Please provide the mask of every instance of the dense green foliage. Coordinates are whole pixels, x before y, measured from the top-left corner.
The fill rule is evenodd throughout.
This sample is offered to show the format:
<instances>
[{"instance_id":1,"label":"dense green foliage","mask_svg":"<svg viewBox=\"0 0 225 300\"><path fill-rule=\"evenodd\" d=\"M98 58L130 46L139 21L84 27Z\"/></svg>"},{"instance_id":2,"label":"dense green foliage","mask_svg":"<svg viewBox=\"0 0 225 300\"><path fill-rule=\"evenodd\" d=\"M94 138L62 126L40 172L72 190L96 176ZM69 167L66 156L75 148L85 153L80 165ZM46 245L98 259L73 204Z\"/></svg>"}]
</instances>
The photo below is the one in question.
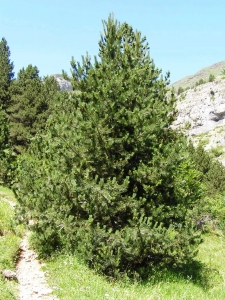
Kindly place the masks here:
<instances>
[{"instance_id":1,"label":"dense green foliage","mask_svg":"<svg viewBox=\"0 0 225 300\"><path fill-rule=\"evenodd\" d=\"M206 300L220 300L225 298L224 281L224 270L225 266L224 247L222 236L219 231L213 233L204 235L204 241L199 247L199 251L196 262L186 266L181 270L158 270L152 272L147 280L133 284L119 280L110 282L103 277L88 269L84 264L77 256L69 254L62 254L56 253L46 264L44 268L48 273L52 287L57 286L56 295L60 299L81 299L86 298L92 300L109 298L119 300L135 300L139 299L144 300L162 300L175 300L180 299L187 300L191 299Z\"/></svg>"},{"instance_id":2,"label":"dense green foliage","mask_svg":"<svg viewBox=\"0 0 225 300\"><path fill-rule=\"evenodd\" d=\"M7 120L5 111L0 106L0 149L3 150L7 147L9 134L9 130ZM2 153L1 154L2 156Z\"/></svg>"},{"instance_id":3,"label":"dense green foliage","mask_svg":"<svg viewBox=\"0 0 225 300\"><path fill-rule=\"evenodd\" d=\"M219 228L225 231L225 221L224 223L225 213L224 191L225 183L225 167L211 155L207 152L204 149L201 145L194 147L192 143L189 143L189 152L195 165L196 170L200 173L199 179L202 184L204 188L204 196L195 208L195 217L197 226L204 231L208 231L217 228Z\"/></svg>"},{"instance_id":4,"label":"dense green foliage","mask_svg":"<svg viewBox=\"0 0 225 300\"><path fill-rule=\"evenodd\" d=\"M0 106L5 110L8 106L10 99L10 85L14 76L13 69L14 68L13 64L10 60L10 51L9 47L5 38L2 38L1 42L0 43Z\"/></svg>"},{"instance_id":5,"label":"dense green foliage","mask_svg":"<svg viewBox=\"0 0 225 300\"><path fill-rule=\"evenodd\" d=\"M28 147L31 138L35 135L37 131L44 128L47 119L51 112L51 103L53 100L55 95L59 89L57 82L53 77L47 77L42 81L39 75L39 72L37 68L30 65L25 69L21 69L18 74L17 79L13 83L11 87L11 98L10 105L8 109L8 113L10 117L10 141L13 146L16 153L20 153Z\"/></svg>"},{"instance_id":6,"label":"dense green foliage","mask_svg":"<svg viewBox=\"0 0 225 300\"><path fill-rule=\"evenodd\" d=\"M194 162L196 170L200 172L201 176L199 178L204 185L205 189L205 192L206 196L210 196L224 193L225 181L225 168L220 162L216 160L211 156L210 157L210 153L207 153L201 145L195 148L192 143L189 143L189 152L191 155L192 159Z\"/></svg>"},{"instance_id":7,"label":"dense green foliage","mask_svg":"<svg viewBox=\"0 0 225 300\"><path fill-rule=\"evenodd\" d=\"M6 110L9 104L11 95L10 92L10 87L14 76L13 69L13 64L10 60L10 52L9 47L5 38L2 38L0 45L0 183L7 183L8 175L10 167L11 159L11 152L9 144L9 122Z\"/></svg>"},{"instance_id":8,"label":"dense green foliage","mask_svg":"<svg viewBox=\"0 0 225 300\"><path fill-rule=\"evenodd\" d=\"M47 119L51 112L51 107L54 100L54 96L59 89L57 82L53 77L47 77L42 81L38 74L39 72L37 68L30 65L25 69L20 70L17 79L13 79L14 75L13 70L13 64L10 60L10 50L6 40L3 37L0 46L0 182L10 186L13 181L13 172L16 166L16 155L28 147L31 138L35 135L37 131L44 128Z\"/></svg>"},{"instance_id":9,"label":"dense green foliage","mask_svg":"<svg viewBox=\"0 0 225 300\"><path fill-rule=\"evenodd\" d=\"M11 153L8 142L9 136L9 125L8 121L7 116L4 110L0 106L0 181L2 185L3 181L5 183L7 182L8 170L9 172L10 165L10 161Z\"/></svg>"},{"instance_id":10,"label":"dense green foliage","mask_svg":"<svg viewBox=\"0 0 225 300\"><path fill-rule=\"evenodd\" d=\"M196 252L196 248L201 239L192 221L191 213L193 205L201 198L201 189L198 179L199 174L194 169L188 154L185 138L170 128L176 113L174 106L175 100L174 95L168 96L169 75L163 80L160 70L156 68L149 55L147 43L138 31L134 31L127 23L119 24L109 16L108 22L104 22L104 32L99 43L99 57L91 64L89 57L83 58L83 63L79 64L72 60L73 88L80 91L78 95L63 93L59 96L44 135L37 134L29 149L29 153L21 156L15 189L21 206L21 212L27 221L31 217L35 222L33 229L36 234L36 245L42 253L48 253L60 246L69 249L77 249L90 265L110 276L133 275L137 272L141 276L145 276L153 266L180 265L192 259Z\"/></svg>"}]
</instances>

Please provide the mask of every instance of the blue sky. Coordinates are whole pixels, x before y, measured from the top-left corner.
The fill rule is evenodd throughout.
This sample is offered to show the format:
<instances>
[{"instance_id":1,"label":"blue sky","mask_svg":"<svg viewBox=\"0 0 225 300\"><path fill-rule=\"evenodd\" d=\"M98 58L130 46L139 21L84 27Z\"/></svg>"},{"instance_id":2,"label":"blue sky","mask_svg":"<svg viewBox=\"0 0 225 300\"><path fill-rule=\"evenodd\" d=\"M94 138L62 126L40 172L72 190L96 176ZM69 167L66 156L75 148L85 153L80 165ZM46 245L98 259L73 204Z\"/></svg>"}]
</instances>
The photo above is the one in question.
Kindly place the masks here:
<instances>
[{"instance_id":1,"label":"blue sky","mask_svg":"<svg viewBox=\"0 0 225 300\"><path fill-rule=\"evenodd\" d=\"M81 56L88 52L92 57L98 54L98 43L102 26L102 20L108 18L109 13L114 13L115 18L122 22L127 22L146 36L150 46L150 54L158 68L162 68L163 74L170 70L172 83L203 68L225 59L225 0L191 0L187 1L177 0L81 0L0 0L0 39L5 36L11 51L11 59L14 63L16 74L21 68L31 64L36 65L40 71L41 76L59 73L63 69L69 72L71 56L74 55L75 60L81 61Z\"/></svg>"}]
</instances>

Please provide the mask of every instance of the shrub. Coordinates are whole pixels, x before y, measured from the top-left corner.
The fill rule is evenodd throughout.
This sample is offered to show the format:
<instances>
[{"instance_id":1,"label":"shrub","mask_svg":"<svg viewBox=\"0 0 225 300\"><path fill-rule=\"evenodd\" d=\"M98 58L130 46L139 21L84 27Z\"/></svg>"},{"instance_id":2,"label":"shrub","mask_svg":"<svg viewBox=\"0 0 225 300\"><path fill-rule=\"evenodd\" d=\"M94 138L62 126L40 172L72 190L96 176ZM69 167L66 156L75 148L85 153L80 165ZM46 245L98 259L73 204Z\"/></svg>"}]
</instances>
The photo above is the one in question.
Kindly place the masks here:
<instances>
[{"instance_id":1,"label":"shrub","mask_svg":"<svg viewBox=\"0 0 225 300\"><path fill-rule=\"evenodd\" d=\"M196 225L198 228L205 232L214 231L218 229L222 230L223 232L225 229L225 224L224 220L225 214L225 201L224 195L219 194L215 194L215 195L208 196L201 200L199 204L199 205L196 206L196 212L195 210L196 218L195 216Z\"/></svg>"},{"instance_id":2,"label":"shrub","mask_svg":"<svg viewBox=\"0 0 225 300\"><path fill-rule=\"evenodd\" d=\"M209 152L213 157L217 157L221 156L224 152L224 150L222 146L217 146L212 148L211 148Z\"/></svg>"},{"instance_id":3,"label":"shrub","mask_svg":"<svg viewBox=\"0 0 225 300\"><path fill-rule=\"evenodd\" d=\"M200 172L201 174L201 180L205 187L205 192L207 196L217 195L219 194L220 195L224 193L225 188L225 167L219 161L215 160L214 159L211 154L205 151L202 145L200 145L196 148L195 149L191 143L189 145L189 151L194 162L196 170ZM215 148L210 151L213 151L214 155L219 153L220 148Z\"/></svg>"},{"instance_id":4,"label":"shrub","mask_svg":"<svg viewBox=\"0 0 225 300\"><path fill-rule=\"evenodd\" d=\"M177 94L179 95L184 92L184 90L181 86L180 88L179 86Z\"/></svg>"},{"instance_id":5,"label":"shrub","mask_svg":"<svg viewBox=\"0 0 225 300\"><path fill-rule=\"evenodd\" d=\"M195 86L197 86L207 83L201 78L200 80L196 82Z\"/></svg>"},{"instance_id":6,"label":"shrub","mask_svg":"<svg viewBox=\"0 0 225 300\"><path fill-rule=\"evenodd\" d=\"M189 122L186 122L184 128L185 130L189 130L191 127L191 122L187 121Z\"/></svg>"},{"instance_id":7,"label":"shrub","mask_svg":"<svg viewBox=\"0 0 225 300\"><path fill-rule=\"evenodd\" d=\"M225 69L224 67L221 71L221 74L220 74L222 77L222 79L225 79Z\"/></svg>"},{"instance_id":8,"label":"shrub","mask_svg":"<svg viewBox=\"0 0 225 300\"><path fill-rule=\"evenodd\" d=\"M208 81L211 82L213 82L215 79L215 75L211 74L210 73Z\"/></svg>"},{"instance_id":9,"label":"shrub","mask_svg":"<svg viewBox=\"0 0 225 300\"><path fill-rule=\"evenodd\" d=\"M212 90L210 90L210 95L213 96L215 95L215 92Z\"/></svg>"}]
</instances>

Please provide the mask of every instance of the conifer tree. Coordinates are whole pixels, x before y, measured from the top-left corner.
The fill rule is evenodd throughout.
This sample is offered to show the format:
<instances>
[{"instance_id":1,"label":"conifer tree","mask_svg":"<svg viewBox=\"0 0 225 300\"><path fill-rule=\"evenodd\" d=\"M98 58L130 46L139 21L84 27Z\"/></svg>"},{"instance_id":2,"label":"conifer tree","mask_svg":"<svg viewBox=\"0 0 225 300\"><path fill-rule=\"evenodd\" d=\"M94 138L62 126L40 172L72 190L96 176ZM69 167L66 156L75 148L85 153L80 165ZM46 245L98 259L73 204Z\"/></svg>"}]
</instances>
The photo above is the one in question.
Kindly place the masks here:
<instances>
[{"instance_id":1,"label":"conifer tree","mask_svg":"<svg viewBox=\"0 0 225 300\"><path fill-rule=\"evenodd\" d=\"M5 38L2 38L1 42L0 43L0 104L4 110L6 109L10 100L10 85L12 80L14 76L13 69L14 68L13 64L10 60L10 51L9 47Z\"/></svg>"},{"instance_id":2,"label":"conifer tree","mask_svg":"<svg viewBox=\"0 0 225 300\"><path fill-rule=\"evenodd\" d=\"M8 148L8 144L9 130L8 126L7 117L5 112L0 106L0 182L1 184L5 182L6 172L7 174L8 162L8 152L7 154Z\"/></svg>"},{"instance_id":3,"label":"conifer tree","mask_svg":"<svg viewBox=\"0 0 225 300\"><path fill-rule=\"evenodd\" d=\"M33 229L36 233L38 249L46 253L59 245L71 249L78 249L90 265L110 276L120 276L121 274L145 276L153 266L179 265L193 259L201 239L192 222L191 215L192 207L201 197L201 189L198 180L198 173L194 169L188 154L186 140L183 136L171 129L171 125L175 117L175 99L173 94L169 96L167 86L169 82L169 73L163 78L150 57L148 44L139 31L135 31L126 23L120 24L110 16L108 20L103 22L103 32L99 45L99 56L92 65L89 56L84 57L81 64L72 60L73 89L81 91L78 95L64 93L59 97L45 133L36 137L29 150L29 154L21 157L23 168L19 168L17 180L21 188L16 190L25 218L33 217L37 222Z\"/></svg>"},{"instance_id":4,"label":"conifer tree","mask_svg":"<svg viewBox=\"0 0 225 300\"><path fill-rule=\"evenodd\" d=\"M59 88L59 87L54 77L46 77L43 82L39 74L39 69L35 66L30 65L25 69L21 69L18 74L17 80L14 81L11 88L12 93L12 97L8 111L10 118L10 140L16 152L19 153L29 145L30 138L34 136L38 130L43 129L45 126L46 121L50 113L51 102Z\"/></svg>"},{"instance_id":5,"label":"conifer tree","mask_svg":"<svg viewBox=\"0 0 225 300\"><path fill-rule=\"evenodd\" d=\"M14 68L13 64L10 60L10 51L9 47L5 38L0 41L0 182L6 184L7 180L8 171L10 168L11 157L11 153L8 141L9 137L9 122L8 117L6 111L10 101L11 96L10 91L10 87L14 76L13 69Z\"/></svg>"}]
</instances>

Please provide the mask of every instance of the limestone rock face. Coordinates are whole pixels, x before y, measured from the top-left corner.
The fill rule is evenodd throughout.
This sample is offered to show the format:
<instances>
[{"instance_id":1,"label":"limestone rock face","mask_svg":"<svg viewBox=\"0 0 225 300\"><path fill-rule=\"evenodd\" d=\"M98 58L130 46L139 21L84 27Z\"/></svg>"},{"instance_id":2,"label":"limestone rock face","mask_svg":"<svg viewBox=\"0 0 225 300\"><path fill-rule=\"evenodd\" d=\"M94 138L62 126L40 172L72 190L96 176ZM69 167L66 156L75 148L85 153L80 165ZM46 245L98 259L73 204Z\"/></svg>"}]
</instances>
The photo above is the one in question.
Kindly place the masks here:
<instances>
[{"instance_id":1,"label":"limestone rock face","mask_svg":"<svg viewBox=\"0 0 225 300\"><path fill-rule=\"evenodd\" d=\"M60 75L53 75L57 81L60 87L60 90L72 91L72 86L70 82L66 80Z\"/></svg>"},{"instance_id":2,"label":"limestone rock face","mask_svg":"<svg viewBox=\"0 0 225 300\"><path fill-rule=\"evenodd\" d=\"M177 119L174 123L173 127L177 129L179 128L187 134L194 142L196 144L201 141L206 150L217 147L225 150L225 80L219 79L218 80L197 86L184 92L179 95L177 106L178 113L177 114ZM225 157L220 159L225 164Z\"/></svg>"}]
</instances>

